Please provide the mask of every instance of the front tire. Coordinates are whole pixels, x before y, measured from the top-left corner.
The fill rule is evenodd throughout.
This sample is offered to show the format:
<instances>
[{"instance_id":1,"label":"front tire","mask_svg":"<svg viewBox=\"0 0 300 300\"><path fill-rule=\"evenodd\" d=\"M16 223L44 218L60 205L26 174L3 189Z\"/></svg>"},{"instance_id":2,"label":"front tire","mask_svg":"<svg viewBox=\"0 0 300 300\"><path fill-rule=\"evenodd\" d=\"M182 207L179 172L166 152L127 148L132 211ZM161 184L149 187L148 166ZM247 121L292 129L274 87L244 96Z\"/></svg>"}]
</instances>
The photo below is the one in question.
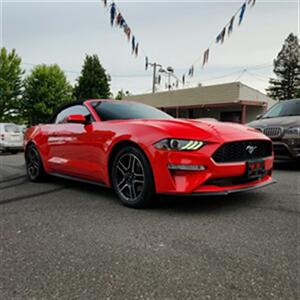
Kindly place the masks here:
<instances>
[{"instance_id":1,"label":"front tire","mask_svg":"<svg viewBox=\"0 0 300 300\"><path fill-rule=\"evenodd\" d=\"M155 193L154 182L150 164L142 151L135 147L131 146L127 146L119 151L114 158L111 171L111 177L112 185L117 195L123 204L126 206L134 208L143 208L151 205Z\"/></svg>"},{"instance_id":2,"label":"front tire","mask_svg":"<svg viewBox=\"0 0 300 300\"><path fill-rule=\"evenodd\" d=\"M34 144L30 144L26 150L25 156L26 164L26 168L28 179L33 182L37 182L42 181L45 175L45 173L40 155L35 145Z\"/></svg>"}]
</instances>

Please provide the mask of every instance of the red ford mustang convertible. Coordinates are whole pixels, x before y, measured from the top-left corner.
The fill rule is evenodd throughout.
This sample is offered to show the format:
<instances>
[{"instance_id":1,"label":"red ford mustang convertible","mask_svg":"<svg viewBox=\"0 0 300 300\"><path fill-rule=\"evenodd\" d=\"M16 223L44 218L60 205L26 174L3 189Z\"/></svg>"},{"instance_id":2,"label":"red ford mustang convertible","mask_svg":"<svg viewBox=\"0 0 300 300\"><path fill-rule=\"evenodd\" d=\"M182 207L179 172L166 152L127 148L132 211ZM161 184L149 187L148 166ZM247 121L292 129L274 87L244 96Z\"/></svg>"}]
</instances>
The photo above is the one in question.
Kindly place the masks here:
<instances>
[{"instance_id":1,"label":"red ford mustang convertible","mask_svg":"<svg viewBox=\"0 0 300 300\"><path fill-rule=\"evenodd\" d=\"M70 104L58 110L49 123L29 128L25 136L25 154L28 178L32 181L39 181L47 174L96 183L113 188L123 204L132 207L143 207L150 204L155 193L187 195L225 195L235 192L247 191L265 186L272 183L273 152L271 140L257 130L236 124L206 121L181 120L173 118L164 112L149 106L133 102L109 100L89 100Z\"/></svg>"}]
</instances>

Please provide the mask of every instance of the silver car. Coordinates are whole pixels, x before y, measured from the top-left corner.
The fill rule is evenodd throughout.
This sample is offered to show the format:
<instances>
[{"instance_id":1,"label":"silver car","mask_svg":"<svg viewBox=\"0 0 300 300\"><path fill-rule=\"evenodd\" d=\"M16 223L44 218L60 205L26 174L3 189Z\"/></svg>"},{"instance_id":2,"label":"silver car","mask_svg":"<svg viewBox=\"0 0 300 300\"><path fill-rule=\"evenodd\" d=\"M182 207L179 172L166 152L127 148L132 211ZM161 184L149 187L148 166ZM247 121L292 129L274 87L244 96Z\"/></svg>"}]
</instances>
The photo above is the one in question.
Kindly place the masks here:
<instances>
[{"instance_id":1,"label":"silver car","mask_svg":"<svg viewBox=\"0 0 300 300\"><path fill-rule=\"evenodd\" d=\"M17 153L23 149L23 133L19 126L12 123L0 123L0 151L9 152L13 154Z\"/></svg>"}]
</instances>

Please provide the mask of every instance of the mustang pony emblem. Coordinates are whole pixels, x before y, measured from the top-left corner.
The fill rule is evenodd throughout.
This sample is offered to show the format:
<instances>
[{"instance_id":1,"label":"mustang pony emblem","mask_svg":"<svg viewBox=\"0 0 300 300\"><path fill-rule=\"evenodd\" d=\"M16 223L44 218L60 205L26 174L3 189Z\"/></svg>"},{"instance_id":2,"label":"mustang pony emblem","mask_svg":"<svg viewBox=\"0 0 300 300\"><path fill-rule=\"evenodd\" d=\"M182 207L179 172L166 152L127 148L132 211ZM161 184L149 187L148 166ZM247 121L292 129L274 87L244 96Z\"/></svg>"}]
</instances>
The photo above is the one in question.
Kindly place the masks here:
<instances>
[{"instance_id":1,"label":"mustang pony emblem","mask_svg":"<svg viewBox=\"0 0 300 300\"><path fill-rule=\"evenodd\" d=\"M253 154L254 152L257 148L257 146L252 146L248 145L246 148L246 152L247 150L249 154Z\"/></svg>"}]
</instances>

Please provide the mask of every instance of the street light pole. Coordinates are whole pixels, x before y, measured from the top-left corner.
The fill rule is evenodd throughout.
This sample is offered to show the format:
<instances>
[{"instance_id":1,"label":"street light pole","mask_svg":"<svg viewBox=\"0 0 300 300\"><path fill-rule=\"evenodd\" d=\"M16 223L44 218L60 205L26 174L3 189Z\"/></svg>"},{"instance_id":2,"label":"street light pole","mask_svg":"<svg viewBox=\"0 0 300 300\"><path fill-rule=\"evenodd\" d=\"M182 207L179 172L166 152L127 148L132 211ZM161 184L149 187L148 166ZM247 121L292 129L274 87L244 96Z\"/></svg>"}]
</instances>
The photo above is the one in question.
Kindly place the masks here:
<instances>
[{"instance_id":1,"label":"street light pole","mask_svg":"<svg viewBox=\"0 0 300 300\"><path fill-rule=\"evenodd\" d=\"M146 70L148 67L149 66L153 68L153 76L152 89L152 93L154 93L156 92L157 74L157 70L158 66L160 68L159 71L160 73L164 73L168 75L168 86L169 92L171 89L171 77L175 76L174 75L174 70L172 67L168 67L165 71L165 69L163 69L162 65L159 64L155 62L153 63L148 63L148 60L146 64Z\"/></svg>"},{"instance_id":2,"label":"street light pole","mask_svg":"<svg viewBox=\"0 0 300 300\"><path fill-rule=\"evenodd\" d=\"M156 91L156 87L157 77L156 79L157 73L157 67L158 67L162 68L163 67L159 64L155 62L153 63L148 63L148 66L151 66L153 69L153 76L152 89L152 93L155 93Z\"/></svg>"},{"instance_id":3,"label":"street light pole","mask_svg":"<svg viewBox=\"0 0 300 300\"><path fill-rule=\"evenodd\" d=\"M171 88L171 76L173 76L174 70L172 67L168 67L167 69L168 75L168 89L170 92Z\"/></svg>"},{"instance_id":4,"label":"street light pole","mask_svg":"<svg viewBox=\"0 0 300 300\"><path fill-rule=\"evenodd\" d=\"M156 73L157 63L155 63L152 65L153 69L153 82L152 89L152 93L155 93L156 91Z\"/></svg>"}]
</instances>

